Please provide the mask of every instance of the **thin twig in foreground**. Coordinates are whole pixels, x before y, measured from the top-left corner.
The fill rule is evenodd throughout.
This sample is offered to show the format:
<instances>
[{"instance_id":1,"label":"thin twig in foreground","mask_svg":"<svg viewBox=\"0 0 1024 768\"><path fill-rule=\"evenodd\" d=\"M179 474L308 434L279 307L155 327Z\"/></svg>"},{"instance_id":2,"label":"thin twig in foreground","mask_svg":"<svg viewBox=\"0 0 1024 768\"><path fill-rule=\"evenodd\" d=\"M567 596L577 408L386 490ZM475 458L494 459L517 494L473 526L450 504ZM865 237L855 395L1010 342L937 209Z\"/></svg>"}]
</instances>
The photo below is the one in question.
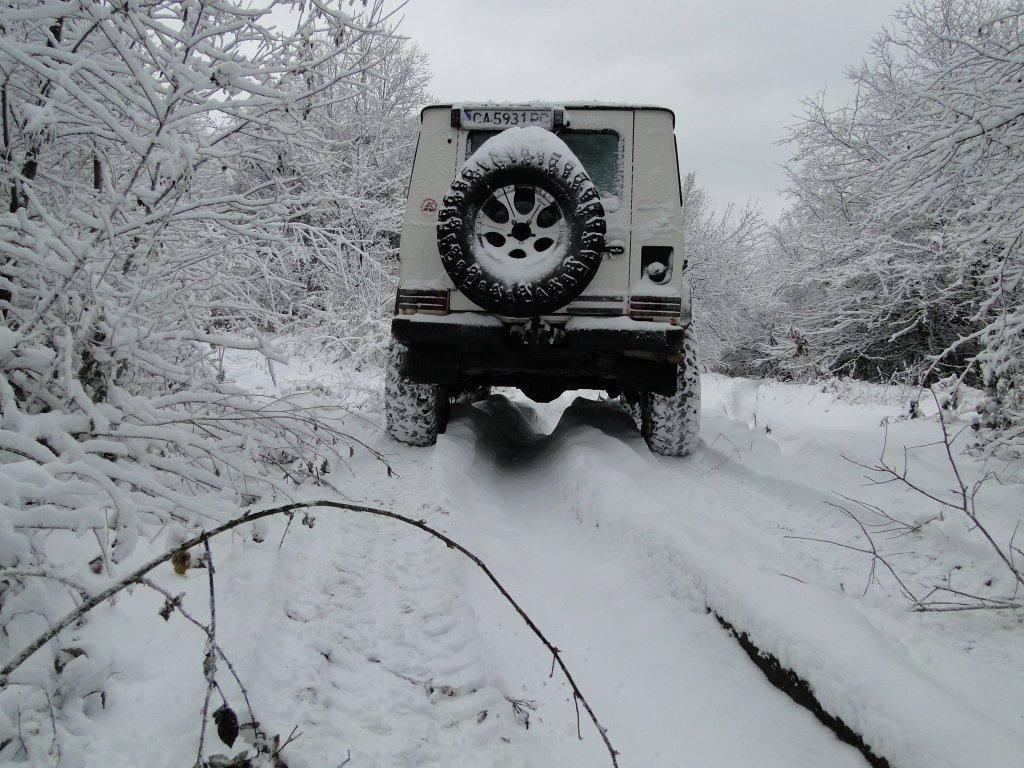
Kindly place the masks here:
<instances>
[{"instance_id":1,"label":"thin twig in foreground","mask_svg":"<svg viewBox=\"0 0 1024 768\"><path fill-rule=\"evenodd\" d=\"M8 676L55 636L77 621L94 608L133 584L141 583L143 577L159 565L169 561L178 549L189 549L202 544L223 533L264 518L305 509L320 508L343 510L389 518L414 527L441 541L449 548L455 550L473 562L487 577L502 596L513 608L534 634L553 655L554 662L561 670L574 695L587 713L598 732L607 750L614 768L618 767L617 752L612 745L605 729L601 724L588 701L582 693L563 660L560 652L547 638L480 558L449 537L426 524L423 520L416 520L388 510L327 500L297 502L262 510L255 510L197 535L174 549L154 558L114 585L94 595L18 653L0 671L0 690L8 685Z\"/></svg>"}]
</instances>

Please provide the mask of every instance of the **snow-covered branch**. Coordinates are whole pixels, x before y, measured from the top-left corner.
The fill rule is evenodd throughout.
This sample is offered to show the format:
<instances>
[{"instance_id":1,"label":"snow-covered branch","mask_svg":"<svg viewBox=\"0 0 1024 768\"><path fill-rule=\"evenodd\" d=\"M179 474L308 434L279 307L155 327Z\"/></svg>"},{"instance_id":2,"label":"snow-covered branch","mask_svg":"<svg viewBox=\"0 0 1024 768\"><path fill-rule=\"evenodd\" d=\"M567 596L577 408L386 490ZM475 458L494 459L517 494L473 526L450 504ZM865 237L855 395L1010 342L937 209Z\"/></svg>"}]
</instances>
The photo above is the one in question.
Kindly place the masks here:
<instances>
[{"instance_id":1,"label":"snow-covered branch","mask_svg":"<svg viewBox=\"0 0 1024 768\"><path fill-rule=\"evenodd\" d=\"M790 142L794 147L790 193L795 204L778 232L793 258L780 281L793 325L799 327L820 370L880 379L899 378L928 384L949 376L989 388L991 399L978 426L990 445L1019 451L1024 404L1021 399L1024 313L1024 174L1024 106L1020 81L1024 4L1013 2L921 0L902 7L895 27L878 35L867 62L849 73L859 87L855 104L829 111L821 98L807 103L804 119L791 129Z\"/></svg>"}]
</instances>

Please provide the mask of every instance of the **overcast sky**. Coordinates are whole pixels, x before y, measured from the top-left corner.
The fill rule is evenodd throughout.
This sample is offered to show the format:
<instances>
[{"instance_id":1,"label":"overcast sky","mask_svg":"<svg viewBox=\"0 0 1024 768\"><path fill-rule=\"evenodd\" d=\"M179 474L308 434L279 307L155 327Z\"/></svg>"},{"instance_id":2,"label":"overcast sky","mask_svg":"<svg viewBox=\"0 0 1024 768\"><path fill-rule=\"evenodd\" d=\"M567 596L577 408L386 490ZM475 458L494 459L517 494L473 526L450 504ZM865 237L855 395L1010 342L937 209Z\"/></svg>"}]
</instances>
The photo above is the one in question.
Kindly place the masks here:
<instances>
[{"instance_id":1,"label":"overcast sky","mask_svg":"<svg viewBox=\"0 0 1024 768\"><path fill-rule=\"evenodd\" d=\"M873 36L891 21L902 0L638 0L612 3L602 0L409 0L400 29L428 54L433 75L432 94L440 102L462 101L587 100L659 104L675 111L681 167L698 172L698 183L711 194L718 208L756 198L766 214L774 218L786 204L778 193L785 180L779 165L787 160L789 149L775 145L800 111L800 100L826 89L831 103L843 103L852 92L843 72L863 59Z\"/></svg>"}]
</instances>

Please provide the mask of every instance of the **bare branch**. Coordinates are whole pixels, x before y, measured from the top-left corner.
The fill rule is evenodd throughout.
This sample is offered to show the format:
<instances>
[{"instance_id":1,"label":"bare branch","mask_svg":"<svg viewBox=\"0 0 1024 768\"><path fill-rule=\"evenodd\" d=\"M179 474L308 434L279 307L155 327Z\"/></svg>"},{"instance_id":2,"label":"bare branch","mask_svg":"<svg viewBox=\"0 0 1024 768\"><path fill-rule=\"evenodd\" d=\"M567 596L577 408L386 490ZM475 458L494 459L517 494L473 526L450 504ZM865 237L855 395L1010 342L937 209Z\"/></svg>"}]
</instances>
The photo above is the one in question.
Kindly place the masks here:
<instances>
[{"instance_id":1,"label":"bare branch","mask_svg":"<svg viewBox=\"0 0 1024 768\"><path fill-rule=\"evenodd\" d=\"M313 508L344 510L389 518L418 529L442 542L450 549L457 551L476 565L552 655L553 665L557 665L572 690L577 707L581 704L603 741L613 766L617 767L617 752L613 747L605 729L600 723L590 704L581 691L565 663L560 652L548 639L482 560L457 542L422 521L383 509L328 500L297 502L262 510L256 510L195 536L184 542L177 548L154 558L120 581L92 597L28 645L0 670L0 689L9 685L9 676L37 651L62 631L79 620L94 608L133 584L142 583L145 576L158 566L169 561L178 549L190 549L201 544L205 546L213 538L223 533L267 517ZM211 596L213 591L211 574Z\"/></svg>"}]
</instances>

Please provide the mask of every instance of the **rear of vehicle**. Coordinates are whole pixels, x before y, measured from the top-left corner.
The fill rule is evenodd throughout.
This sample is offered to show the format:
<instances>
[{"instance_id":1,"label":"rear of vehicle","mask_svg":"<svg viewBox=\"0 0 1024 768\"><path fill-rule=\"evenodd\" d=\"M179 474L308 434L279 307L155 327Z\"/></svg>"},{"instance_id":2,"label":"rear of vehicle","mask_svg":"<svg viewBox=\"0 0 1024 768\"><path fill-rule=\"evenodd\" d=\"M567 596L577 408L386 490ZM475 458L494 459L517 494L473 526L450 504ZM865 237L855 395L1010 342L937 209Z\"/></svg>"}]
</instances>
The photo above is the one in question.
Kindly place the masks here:
<instances>
[{"instance_id":1,"label":"rear of vehicle","mask_svg":"<svg viewBox=\"0 0 1024 768\"><path fill-rule=\"evenodd\" d=\"M397 439L414 444L431 444L443 425L448 398L492 386L516 386L535 401L548 401L573 388L603 389L636 405L641 427L655 451L673 454L688 452L696 438L696 421L684 419L685 444L661 445L657 440L658 399L678 399L682 389L691 412L699 407L699 388L693 393L697 367L690 328L690 300L683 246L681 195L671 112L660 108L532 105L513 107L443 105L424 109L401 240L400 271L388 381L389 430Z\"/></svg>"}]
</instances>

